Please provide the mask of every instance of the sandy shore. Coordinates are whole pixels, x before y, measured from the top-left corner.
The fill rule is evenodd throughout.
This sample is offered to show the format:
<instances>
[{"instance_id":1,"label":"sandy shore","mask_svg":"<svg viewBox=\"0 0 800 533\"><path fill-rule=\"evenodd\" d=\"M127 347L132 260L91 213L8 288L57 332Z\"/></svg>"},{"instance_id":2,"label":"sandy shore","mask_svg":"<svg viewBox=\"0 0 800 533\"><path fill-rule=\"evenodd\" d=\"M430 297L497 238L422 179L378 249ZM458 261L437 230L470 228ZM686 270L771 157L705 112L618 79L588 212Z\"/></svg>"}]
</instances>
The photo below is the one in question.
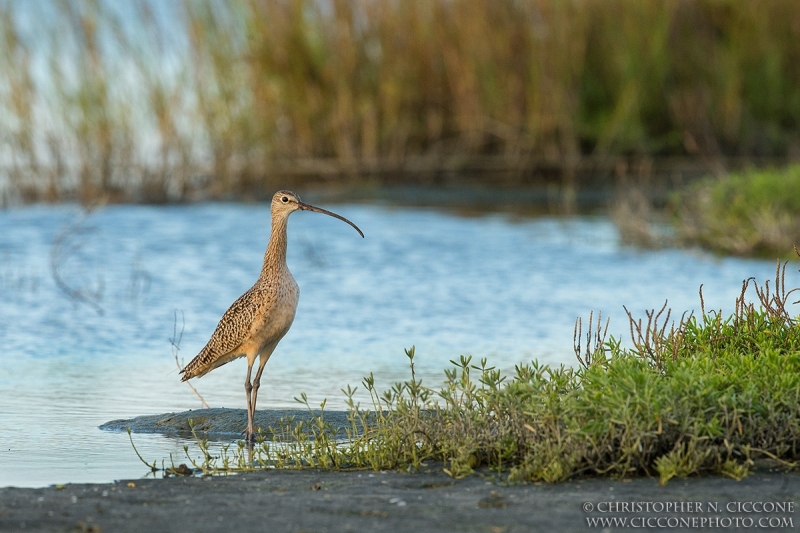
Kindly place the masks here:
<instances>
[{"instance_id":1,"label":"sandy shore","mask_svg":"<svg viewBox=\"0 0 800 533\"><path fill-rule=\"evenodd\" d=\"M681 529L767 530L778 531L796 530L799 521L795 511L800 497L800 473L756 473L739 482L719 477L674 480L663 488L653 479L618 481L592 479L552 485L538 484L504 486L488 481L489 471L457 481L442 473L440 464L431 464L419 473L378 472L272 471L222 477L193 477L127 480L104 484L80 484L36 489L0 488L0 531L205 532L227 531L324 532L353 531L430 532L469 531L495 533L530 531L573 531L639 529L671 530L677 519L695 520L695 526ZM762 502L783 506L783 512L748 512L747 502ZM605 518L634 520L622 527L590 521ZM650 508L625 510L623 505L637 502ZM642 527L647 519L658 520L652 528ZM718 520L715 528L707 520Z\"/></svg>"}]
</instances>

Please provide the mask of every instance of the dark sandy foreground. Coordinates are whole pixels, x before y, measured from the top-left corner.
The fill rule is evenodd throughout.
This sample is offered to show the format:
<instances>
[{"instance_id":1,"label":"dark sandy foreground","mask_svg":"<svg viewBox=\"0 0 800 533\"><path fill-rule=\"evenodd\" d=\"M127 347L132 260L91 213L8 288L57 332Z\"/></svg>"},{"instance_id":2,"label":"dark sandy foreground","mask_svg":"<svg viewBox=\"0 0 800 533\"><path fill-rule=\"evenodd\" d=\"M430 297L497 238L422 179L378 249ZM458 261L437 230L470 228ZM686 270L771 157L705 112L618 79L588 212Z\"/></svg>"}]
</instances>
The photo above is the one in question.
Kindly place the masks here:
<instances>
[{"instance_id":1,"label":"dark sandy foreground","mask_svg":"<svg viewBox=\"0 0 800 533\"><path fill-rule=\"evenodd\" d=\"M654 479L619 481L592 479L552 485L538 484L504 486L487 471L456 481L442 472L442 464L429 464L419 473L388 472L268 471L224 477L189 477L129 480L106 484L89 484L37 489L0 488L0 531L187 532L373 532L453 532L594 531L651 530L796 531L800 526L796 508L800 502L800 474L758 471L740 482L718 477L673 480L664 488ZM212 409L140 417L106 423L103 429L186 435L190 417L204 437L236 439L247 420L243 410ZM258 411L256 422L264 427L277 424L279 418L287 416L308 417L300 411ZM343 413L326 413L326 418L339 428L346 423Z\"/></svg>"},{"instance_id":2,"label":"dark sandy foreground","mask_svg":"<svg viewBox=\"0 0 800 533\"><path fill-rule=\"evenodd\" d=\"M800 497L800 474L757 473L739 482L717 477L671 481L665 488L650 478L625 482L594 479L553 485L527 485L505 486L490 483L479 474L457 481L441 472L441 465L431 465L418 473L329 472L317 471L272 471L225 477L150 479L35 489L0 488L0 531L207 532L332 532L337 531L444 532L470 531L493 533L532 531L573 531L672 530L681 518L695 524L680 530L769 531L793 531L798 528L797 503ZM784 511L755 512L748 502L776 502ZM634 521L623 527L600 523L592 526L587 519L618 518ZM634 502L651 506L651 512L621 507ZM646 527L645 519L659 520ZM675 502L700 502L686 503L676 509Z\"/></svg>"}]
</instances>

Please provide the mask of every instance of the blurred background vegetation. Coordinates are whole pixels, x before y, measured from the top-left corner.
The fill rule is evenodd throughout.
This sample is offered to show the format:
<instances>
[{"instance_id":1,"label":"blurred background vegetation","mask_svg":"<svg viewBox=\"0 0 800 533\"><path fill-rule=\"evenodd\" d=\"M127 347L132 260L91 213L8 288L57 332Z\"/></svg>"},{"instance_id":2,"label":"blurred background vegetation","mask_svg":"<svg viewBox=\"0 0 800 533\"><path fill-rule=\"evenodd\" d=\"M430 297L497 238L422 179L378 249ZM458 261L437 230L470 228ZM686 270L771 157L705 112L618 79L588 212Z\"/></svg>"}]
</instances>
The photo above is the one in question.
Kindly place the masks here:
<instances>
[{"instance_id":1,"label":"blurred background vegetation","mask_svg":"<svg viewBox=\"0 0 800 533\"><path fill-rule=\"evenodd\" d=\"M59 2L1 2L0 15L0 204L63 200L155 202L263 198L282 187L363 189L404 184L447 186L481 185L499 188L546 187L568 208L576 203L577 191L629 184L652 188L706 174L718 176L751 165L780 165L800 158L800 3L793 0L663 0L187 0L114 2L99 0L66 0Z\"/></svg>"}]
</instances>

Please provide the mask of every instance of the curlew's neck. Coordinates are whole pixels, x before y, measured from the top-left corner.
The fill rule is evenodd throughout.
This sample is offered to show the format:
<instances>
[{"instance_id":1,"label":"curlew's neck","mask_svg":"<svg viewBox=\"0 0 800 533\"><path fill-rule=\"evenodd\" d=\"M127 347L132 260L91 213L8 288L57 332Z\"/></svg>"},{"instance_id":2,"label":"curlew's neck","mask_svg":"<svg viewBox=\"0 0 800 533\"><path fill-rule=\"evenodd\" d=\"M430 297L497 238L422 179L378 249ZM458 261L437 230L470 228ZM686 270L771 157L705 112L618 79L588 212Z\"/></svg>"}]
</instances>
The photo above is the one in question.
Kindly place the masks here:
<instances>
[{"instance_id":1,"label":"curlew's neck","mask_svg":"<svg viewBox=\"0 0 800 533\"><path fill-rule=\"evenodd\" d=\"M286 268L287 240L287 226L288 216L272 216L271 233L265 254L260 279L266 279L270 274Z\"/></svg>"}]
</instances>

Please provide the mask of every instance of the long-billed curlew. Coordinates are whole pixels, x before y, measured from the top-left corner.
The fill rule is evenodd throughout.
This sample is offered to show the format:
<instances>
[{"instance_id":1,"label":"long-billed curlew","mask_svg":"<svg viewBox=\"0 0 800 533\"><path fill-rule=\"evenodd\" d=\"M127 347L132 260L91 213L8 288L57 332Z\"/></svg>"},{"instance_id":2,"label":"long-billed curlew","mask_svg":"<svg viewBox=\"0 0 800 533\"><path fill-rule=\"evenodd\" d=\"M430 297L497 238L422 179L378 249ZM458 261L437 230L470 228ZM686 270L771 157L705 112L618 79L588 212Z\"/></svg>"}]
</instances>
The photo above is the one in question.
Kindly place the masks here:
<instances>
[{"instance_id":1,"label":"long-billed curlew","mask_svg":"<svg viewBox=\"0 0 800 533\"><path fill-rule=\"evenodd\" d=\"M355 224L341 216L326 210L303 203L295 193L288 191L278 191L273 197L271 204L272 222L271 232L259 278L253 286L233 303L222 317L209 341L199 354L182 369L182 381L201 376L220 366L240 357L247 357L247 371L245 383L248 413L247 440L254 440L253 421L261 375L267 362L281 338L288 332L294 319L299 297L299 288L286 264L287 240L287 223L289 215L296 210L306 210L326 214L339 219L353 226L363 238L363 233ZM251 385L251 372L256 356L260 356L259 367Z\"/></svg>"}]
</instances>

